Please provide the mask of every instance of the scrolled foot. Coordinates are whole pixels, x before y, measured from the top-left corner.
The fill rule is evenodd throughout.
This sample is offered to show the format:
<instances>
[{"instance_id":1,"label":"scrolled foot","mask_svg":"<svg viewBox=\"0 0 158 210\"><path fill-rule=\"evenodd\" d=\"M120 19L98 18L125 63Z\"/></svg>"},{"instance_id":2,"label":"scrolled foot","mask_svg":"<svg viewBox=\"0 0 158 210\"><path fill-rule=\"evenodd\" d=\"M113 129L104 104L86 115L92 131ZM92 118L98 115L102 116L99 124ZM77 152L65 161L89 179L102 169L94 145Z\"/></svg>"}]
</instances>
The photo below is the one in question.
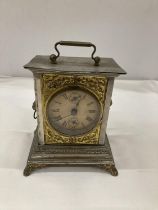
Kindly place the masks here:
<instances>
[{"instance_id":1,"label":"scrolled foot","mask_svg":"<svg viewBox=\"0 0 158 210\"><path fill-rule=\"evenodd\" d=\"M28 164L25 168L23 172L24 177L25 176L29 176L33 170L33 168L31 164Z\"/></svg>"},{"instance_id":2,"label":"scrolled foot","mask_svg":"<svg viewBox=\"0 0 158 210\"><path fill-rule=\"evenodd\" d=\"M104 169L104 170L108 172L113 176L117 176L118 174L118 172L115 166L116 165L108 164L102 164L98 166L100 166L100 167Z\"/></svg>"},{"instance_id":3,"label":"scrolled foot","mask_svg":"<svg viewBox=\"0 0 158 210\"><path fill-rule=\"evenodd\" d=\"M111 175L114 176L118 176L118 172L115 166L113 165L112 164L110 171Z\"/></svg>"}]
</instances>

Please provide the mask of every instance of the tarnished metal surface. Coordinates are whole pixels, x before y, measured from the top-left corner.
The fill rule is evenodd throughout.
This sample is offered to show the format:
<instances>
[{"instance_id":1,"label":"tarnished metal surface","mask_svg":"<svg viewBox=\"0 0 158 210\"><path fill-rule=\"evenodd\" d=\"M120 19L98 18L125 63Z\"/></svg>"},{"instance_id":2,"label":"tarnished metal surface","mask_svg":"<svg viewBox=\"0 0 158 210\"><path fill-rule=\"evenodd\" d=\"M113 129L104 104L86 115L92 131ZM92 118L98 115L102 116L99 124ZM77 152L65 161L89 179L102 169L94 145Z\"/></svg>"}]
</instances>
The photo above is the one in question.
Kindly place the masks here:
<instances>
[{"instance_id":1,"label":"tarnished metal surface","mask_svg":"<svg viewBox=\"0 0 158 210\"><path fill-rule=\"evenodd\" d=\"M111 99L113 87L114 82L114 78L108 78L108 81L105 96L106 94L103 113L103 117L101 127L100 135L99 140L99 144L104 144L104 138L106 131L108 118L110 106L111 106L111 101L112 101Z\"/></svg>"},{"instance_id":2,"label":"tarnished metal surface","mask_svg":"<svg viewBox=\"0 0 158 210\"><path fill-rule=\"evenodd\" d=\"M45 143L44 140L44 136L43 121L42 103L41 87L41 75L37 74L34 74L34 83L35 95L37 114L38 131L38 137L39 135L38 141L39 139L39 144L43 144Z\"/></svg>"},{"instance_id":3,"label":"tarnished metal surface","mask_svg":"<svg viewBox=\"0 0 158 210\"><path fill-rule=\"evenodd\" d=\"M24 175L26 176L30 175L33 170L45 167L56 166L97 166L102 168L106 171L110 173L114 176L118 175L118 174L112 155L110 147L107 136L105 134L105 143L106 144L98 146L100 145L93 146L87 145L78 146L74 145L39 145L38 143L38 139L37 130L36 130L34 135L34 139L32 145L28 159L27 164L24 170Z\"/></svg>"},{"instance_id":4,"label":"tarnished metal surface","mask_svg":"<svg viewBox=\"0 0 158 210\"><path fill-rule=\"evenodd\" d=\"M93 73L91 74L102 73L113 76L117 76L120 74L126 74L126 72L111 58L101 58L101 61L99 66L94 66L93 61L91 58L81 57L66 57L62 56L58 58L58 63L56 64L52 64L48 56L37 55L27 64L23 67L29 69L33 72L43 73L42 72L42 71L49 72L64 72L72 74L79 73L83 73L87 74Z\"/></svg>"}]
</instances>

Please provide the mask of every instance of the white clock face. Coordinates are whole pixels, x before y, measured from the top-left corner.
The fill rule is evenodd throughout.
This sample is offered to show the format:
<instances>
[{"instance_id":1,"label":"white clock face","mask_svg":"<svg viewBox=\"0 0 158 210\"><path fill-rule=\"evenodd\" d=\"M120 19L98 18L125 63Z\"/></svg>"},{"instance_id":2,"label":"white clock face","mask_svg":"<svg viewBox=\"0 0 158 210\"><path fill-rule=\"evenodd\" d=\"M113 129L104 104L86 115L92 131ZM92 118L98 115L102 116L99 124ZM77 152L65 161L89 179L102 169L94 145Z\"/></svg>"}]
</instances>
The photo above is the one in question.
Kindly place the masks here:
<instances>
[{"instance_id":1,"label":"white clock face","mask_svg":"<svg viewBox=\"0 0 158 210\"><path fill-rule=\"evenodd\" d=\"M58 92L53 96L51 98L48 103L47 108L47 117L50 124L53 128L63 134L72 136L81 135L88 132L94 128L98 122L100 118L100 114L101 112L100 108L100 104L97 99L93 94L86 90L78 88L75 88L71 89L65 89L62 91Z\"/></svg>"}]
</instances>

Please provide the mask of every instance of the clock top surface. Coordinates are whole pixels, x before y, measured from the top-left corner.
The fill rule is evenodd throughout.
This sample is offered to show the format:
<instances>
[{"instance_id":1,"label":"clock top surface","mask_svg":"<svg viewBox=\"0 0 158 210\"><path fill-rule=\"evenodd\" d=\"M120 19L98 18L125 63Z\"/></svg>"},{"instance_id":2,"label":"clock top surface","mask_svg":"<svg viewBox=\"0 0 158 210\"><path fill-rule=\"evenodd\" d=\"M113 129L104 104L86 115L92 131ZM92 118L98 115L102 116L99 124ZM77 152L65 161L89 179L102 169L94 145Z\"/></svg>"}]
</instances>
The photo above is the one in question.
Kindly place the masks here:
<instances>
[{"instance_id":1,"label":"clock top surface","mask_svg":"<svg viewBox=\"0 0 158 210\"><path fill-rule=\"evenodd\" d=\"M72 73L70 72L77 73L104 73L111 74L116 76L120 74L126 74L126 72L111 58L101 58L100 65L95 67L94 62L91 58L85 57L68 57L62 56L57 59L57 63L55 64L51 63L49 56L45 55L37 55L28 63L24 66L24 68L29 69L34 73L53 72L67 72Z\"/></svg>"}]
</instances>

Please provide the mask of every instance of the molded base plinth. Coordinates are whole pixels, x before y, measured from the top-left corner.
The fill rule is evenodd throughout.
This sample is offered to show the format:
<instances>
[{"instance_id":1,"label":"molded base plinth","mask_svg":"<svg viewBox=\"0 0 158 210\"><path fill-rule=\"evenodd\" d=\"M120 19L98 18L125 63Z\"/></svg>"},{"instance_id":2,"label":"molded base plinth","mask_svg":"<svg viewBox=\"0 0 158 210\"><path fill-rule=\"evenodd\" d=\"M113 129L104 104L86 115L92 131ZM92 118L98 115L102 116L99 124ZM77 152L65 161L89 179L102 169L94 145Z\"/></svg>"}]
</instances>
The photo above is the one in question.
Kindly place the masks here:
<instances>
[{"instance_id":1,"label":"molded base plinth","mask_svg":"<svg viewBox=\"0 0 158 210\"><path fill-rule=\"evenodd\" d=\"M27 164L24 170L24 176L28 176L36 169L45 168L43 167L60 166L96 166L100 167L111 174L111 175L116 176L118 175L118 172L115 166L108 139L106 135L105 138L105 144L103 145L60 145L39 145L38 142L38 138L37 131L35 131L34 137L30 152L28 159Z\"/></svg>"}]
</instances>

